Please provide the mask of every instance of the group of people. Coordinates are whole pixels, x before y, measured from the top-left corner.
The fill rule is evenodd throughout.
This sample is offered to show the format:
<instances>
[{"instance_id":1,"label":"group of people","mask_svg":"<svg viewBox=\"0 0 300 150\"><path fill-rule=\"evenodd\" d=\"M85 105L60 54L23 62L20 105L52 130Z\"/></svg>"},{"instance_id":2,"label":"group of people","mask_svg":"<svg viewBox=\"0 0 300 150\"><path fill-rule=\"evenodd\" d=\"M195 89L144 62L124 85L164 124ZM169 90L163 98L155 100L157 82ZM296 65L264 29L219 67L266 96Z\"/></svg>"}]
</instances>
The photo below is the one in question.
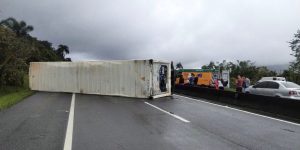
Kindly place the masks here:
<instances>
[{"instance_id":1,"label":"group of people","mask_svg":"<svg viewBox=\"0 0 300 150\"><path fill-rule=\"evenodd\" d=\"M251 83L250 84L250 79L244 76L238 75L236 81L236 92L245 92L245 89L249 87Z\"/></svg>"},{"instance_id":2,"label":"group of people","mask_svg":"<svg viewBox=\"0 0 300 150\"><path fill-rule=\"evenodd\" d=\"M206 86L210 88L214 88L218 90L224 90L224 86L225 88L228 84L228 81L224 81L223 79L220 79L212 77L209 82L210 83L205 83L202 85L198 85L199 83L198 84L198 79L202 77L201 74L198 74L190 73L187 79L183 79L185 78L183 76L182 74L178 75L179 79L178 83L182 85L195 86ZM185 81L186 80L187 80L187 82Z\"/></svg>"},{"instance_id":3,"label":"group of people","mask_svg":"<svg viewBox=\"0 0 300 150\"><path fill-rule=\"evenodd\" d=\"M226 87L228 83L228 81L224 81L223 79L219 79L215 78L212 77L210 81L209 86L211 88L215 88L217 90L224 90L224 87ZM189 84L190 86L194 86L197 85L198 81L198 77L194 75L196 74L192 73L191 72L191 76L187 79L189 80Z\"/></svg>"}]
</instances>

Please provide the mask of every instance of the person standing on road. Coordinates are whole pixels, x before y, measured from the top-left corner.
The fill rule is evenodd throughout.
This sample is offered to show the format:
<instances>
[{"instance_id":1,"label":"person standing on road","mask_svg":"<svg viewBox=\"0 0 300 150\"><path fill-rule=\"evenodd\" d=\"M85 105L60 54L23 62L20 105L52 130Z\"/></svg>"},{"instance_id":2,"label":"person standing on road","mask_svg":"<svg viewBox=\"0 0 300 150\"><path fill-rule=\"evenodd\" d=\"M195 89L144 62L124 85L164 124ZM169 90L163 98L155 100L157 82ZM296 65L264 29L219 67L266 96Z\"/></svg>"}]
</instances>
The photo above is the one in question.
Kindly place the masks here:
<instances>
[{"instance_id":1,"label":"person standing on road","mask_svg":"<svg viewBox=\"0 0 300 150\"><path fill-rule=\"evenodd\" d=\"M246 80L245 76L242 76L242 92L245 93L245 92L246 87L247 89Z\"/></svg>"},{"instance_id":2,"label":"person standing on road","mask_svg":"<svg viewBox=\"0 0 300 150\"><path fill-rule=\"evenodd\" d=\"M215 89L218 90L219 90L219 80L217 79L214 80Z\"/></svg>"},{"instance_id":3,"label":"person standing on road","mask_svg":"<svg viewBox=\"0 0 300 150\"><path fill-rule=\"evenodd\" d=\"M184 83L185 79L184 79L182 74L180 74L179 77L179 83L180 85L184 85Z\"/></svg>"},{"instance_id":4,"label":"person standing on road","mask_svg":"<svg viewBox=\"0 0 300 150\"><path fill-rule=\"evenodd\" d=\"M175 89L175 80L176 80L175 76L175 72L173 64L173 61L171 61L171 94L173 94Z\"/></svg>"},{"instance_id":5,"label":"person standing on road","mask_svg":"<svg viewBox=\"0 0 300 150\"><path fill-rule=\"evenodd\" d=\"M191 73L191 77L189 78L189 82L190 86L194 86L194 81L195 77L194 73Z\"/></svg>"},{"instance_id":6,"label":"person standing on road","mask_svg":"<svg viewBox=\"0 0 300 150\"><path fill-rule=\"evenodd\" d=\"M238 75L236 81L236 92L242 92L243 79L242 79L240 75Z\"/></svg>"},{"instance_id":7,"label":"person standing on road","mask_svg":"<svg viewBox=\"0 0 300 150\"><path fill-rule=\"evenodd\" d=\"M250 79L246 77L245 81L246 83L246 88L248 88L251 84L251 83Z\"/></svg>"}]
</instances>

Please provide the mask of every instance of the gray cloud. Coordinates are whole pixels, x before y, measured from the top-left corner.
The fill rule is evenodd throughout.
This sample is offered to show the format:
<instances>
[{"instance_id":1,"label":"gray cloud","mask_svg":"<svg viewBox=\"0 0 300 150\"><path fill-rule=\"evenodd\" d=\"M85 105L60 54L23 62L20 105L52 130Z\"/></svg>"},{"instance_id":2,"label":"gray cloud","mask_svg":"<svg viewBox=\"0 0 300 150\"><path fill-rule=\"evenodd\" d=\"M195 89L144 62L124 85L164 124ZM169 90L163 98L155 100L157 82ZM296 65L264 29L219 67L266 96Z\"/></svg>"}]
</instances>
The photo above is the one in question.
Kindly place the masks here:
<instances>
[{"instance_id":1,"label":"gray cloud","mask_svg":"<svg viewBox=\"0 0 300 150\"><path fill-rule=\"evenodd\" d=\"M177 62L180 61L187 67L199 67L211 60L220 61L224 59L229 60L242 60L249 59L263 65L287 63L293 59L289 54L290 52L287 41L291 39L296 30L300 28L300 0L246 0L242 1L238 0L228 0L224 1L210 0L190 0L186 1L182 0L154 0L150 1L142 0L134 0L130 1L118 0L105 1L95 0L88 0L84 1L74 0L28 0L24 1L16 0L1 0L0 5L0 16L2 19L10 16L27 21L27 23L34 25L35 29L32 35L42 39L47 40L57 45L62 43L69 46L72 54L70 55L74 60L107 59L142 59L149 58L173 60Z\"/></svg>"}]
</instances>

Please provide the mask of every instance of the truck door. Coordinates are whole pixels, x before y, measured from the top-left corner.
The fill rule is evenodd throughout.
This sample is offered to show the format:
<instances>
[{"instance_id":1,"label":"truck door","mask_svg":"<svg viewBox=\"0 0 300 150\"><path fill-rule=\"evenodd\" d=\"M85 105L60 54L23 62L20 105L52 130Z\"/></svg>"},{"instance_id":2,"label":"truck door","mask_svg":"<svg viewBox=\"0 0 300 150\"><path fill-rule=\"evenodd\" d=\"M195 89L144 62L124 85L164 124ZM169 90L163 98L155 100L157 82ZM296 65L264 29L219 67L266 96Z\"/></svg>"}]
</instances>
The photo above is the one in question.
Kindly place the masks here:
<instances>
[{"instance_id":1,"label":"truck door","mask_svg":"<svg viewBox=\"0 0 300 150\"><path fill-rule=\"evenodd\" d=\"M169 63L157 62L153 62L153 71L152 75L153 89L153 94L154 96L157 95L168 93L171 91L171 72L170 65Z\"/></svg>"}]
</instances>

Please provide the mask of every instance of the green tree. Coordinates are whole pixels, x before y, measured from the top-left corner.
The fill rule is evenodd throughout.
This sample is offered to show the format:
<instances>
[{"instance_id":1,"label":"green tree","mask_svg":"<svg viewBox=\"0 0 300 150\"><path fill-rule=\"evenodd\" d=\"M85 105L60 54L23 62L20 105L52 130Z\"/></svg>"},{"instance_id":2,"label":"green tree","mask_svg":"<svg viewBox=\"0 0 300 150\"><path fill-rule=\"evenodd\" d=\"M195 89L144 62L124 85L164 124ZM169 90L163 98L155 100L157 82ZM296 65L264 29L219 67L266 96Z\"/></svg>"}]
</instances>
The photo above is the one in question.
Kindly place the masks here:
<instances>
[{"instance_id":1,"label":"green tree","mask_svg":"<svg viewBox=\"0 0 300 150\"><path fill-rule=\"evenodd\" d=\"M219 67L219 65L218 66L217 64L220 64L217 62L218 63L216 64L215 63L214 61L210 61L209 64L205 65L202 66L201 69L215 69Z\"/></svg>"},{"instance_id":2,"label":"green tree","mask_svg":"<svg viewBox=\"0 0 300 150\"><path fill-rule=\"evenodd\" d=\"M230 70L234 64L232 62L228 62L225 60L224 60L220 63L217 62L219 65L216 67L219 68L220 72L223 72L223 70Z\"/></svg>"},{"instance_id":3,"label":"green tree","mask_svg":"<svg viewBox=\"0 0 300 150\"><path fill-rule=\"evenodd\" d=\"M65 58L65 55L71 53L69 51L69 47L65 45L59 45L57 50L55 51L58 56L63 60L67 61L71 61L71 59L69 58Z\"/></svg>"},{"instance_id":4,"label":"green tree","mask_svg":"<svg viewBox=\"0 0 300 150\"><path fill-rule=\"evenodd\" d=\"M65 58L65 54L69 53L69 49L66 45L59 47L58 53L52 46L52 43L45 41L41 41L36 38L29 35L28 32L31 31L30 26L28 27L24 21L24 23L16 21L17 20L9 18L1 22L0 29L0 87L13 86L22 86L24 77L28 72L29 64L30 62L53 61L71 61L71 58Z\"/></svg>"},{"instance_id":5,"label":"green tree","mask_svg":"<svg viewBox=\"0 0 300 150\"><path fill-rule=\"evenodd\" d=\"M204 65L200 68L203 69L208 69L210 68L206 65Z\"/></svg>"},{"instance_id":6,"label":"green tree","mask_svg":"<svg viewBox=\"0 0 300 150\"><path fill-rule=\"evenodd\" d=\"M25 21L20 21L20 22L18 21L14 18L11 17L1 21L0 24L1 25L7 28L8 28L17 34L17 36L23 36L28 35L28 33L34 30L34 27L30 25L27 25Z\"/></svg>"},{"instance_id":7,"label":"green tree","mask_svg":"<svg viewBox=\"0 0 300 150\"><path fill-rule=\"evenodd\" d=\"M293 81L299 84L300 84L300 31L299 29L295 35L294 33L294 39L293 39L288 43L291 45L289 45L292 51L292 53L291 55L295 57L295 59L294 61L290 63L290 67L289 69L290 73L289 78L290 76L291 81Z\"/></svg>"},{"instance_id":8,"label":"green tree","mask_svg":"<svg viewBox=\"0 0 300 150\"><path fill-rule=\"evenodd\" d=\"M176 70L181 69L183 69L183 66L181 62L178 62L176 65Z\"/></svg>"},{"instance_id":9,"label":"green tree","mask_svg":"<svg viewBox=\"0 0 300 150\"><path fill-rule=\"evenodd\" d=\"M208 69L215 69L216 65L213 61L209 61L211 62L207 65Z\"/></svg>"}]
</instances>

